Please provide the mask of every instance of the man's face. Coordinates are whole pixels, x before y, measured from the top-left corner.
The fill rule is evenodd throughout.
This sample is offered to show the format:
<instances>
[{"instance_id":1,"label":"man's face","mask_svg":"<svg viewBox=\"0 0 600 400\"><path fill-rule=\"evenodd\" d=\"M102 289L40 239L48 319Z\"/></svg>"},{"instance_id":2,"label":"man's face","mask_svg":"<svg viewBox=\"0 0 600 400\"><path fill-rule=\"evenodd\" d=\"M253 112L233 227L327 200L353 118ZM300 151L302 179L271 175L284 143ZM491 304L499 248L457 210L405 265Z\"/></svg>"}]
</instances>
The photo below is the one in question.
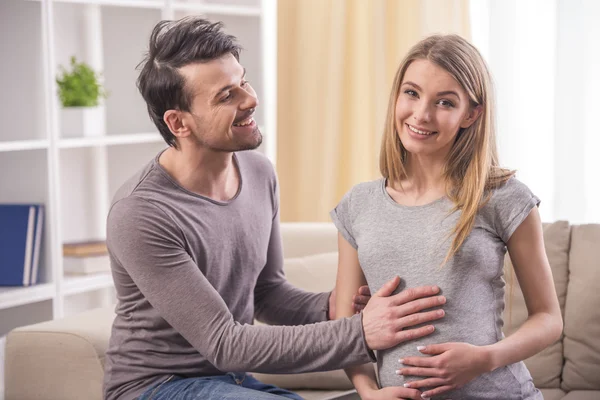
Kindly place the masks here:
<instances>
[{"instance_id":1,"label":"man's face","mask_svg":"<svg viewBox=\"0 0 600 400\"><path fill-rule=\"evenodd\" d=\"M262 143L262 135L253 117L258 101L255 91L245 79L245 70L231 53L217 59L203 63L194 63L180 68L180 73L184 76L186 83L186 90L193 96L190 111L184 115L191 132L190 138L201 146L215 151L226 152L249 150L257 148Z\"/></svg>"}]
</instances>

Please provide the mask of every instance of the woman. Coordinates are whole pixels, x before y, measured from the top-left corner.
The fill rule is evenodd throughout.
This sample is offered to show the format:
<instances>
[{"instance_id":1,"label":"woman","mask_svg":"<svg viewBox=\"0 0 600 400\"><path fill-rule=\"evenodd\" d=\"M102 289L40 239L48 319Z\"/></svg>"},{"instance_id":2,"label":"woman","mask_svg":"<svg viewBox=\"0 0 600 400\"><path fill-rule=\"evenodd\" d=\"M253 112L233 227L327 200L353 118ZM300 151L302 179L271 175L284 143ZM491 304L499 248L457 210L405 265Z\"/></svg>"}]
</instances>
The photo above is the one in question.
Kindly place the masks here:
<instances>
[{"instance_id":1,"label":"woman","mask_svg":"<svg viewBox=\"0 0 600 400\"><path fill-rule=\"evenodd\" d=\"M439 285L447 300L442 312L447 313L431 335L379 353L377 362L379 386L371 364L345 370L363 399L434 398L447 399L542 399L522 361L542 350L559 338L562 330L562 319L544 246L537 197L509 171L498 167L494 128L494 111L491 81L486 65L478 51L464 39L456 35L436 36L424 39L414 46L398 68L390 97L380 157L381 179L356 185L330 214L339 231L338 304L338 318L352 314L352 305L347 302L361 285L368 283L372 293L393 276L400 275L404 286ZM508 249L528 307L529 317L519 330L505 340L502 334L504 302L503 259Z\"/></svg>"}]
</instances>

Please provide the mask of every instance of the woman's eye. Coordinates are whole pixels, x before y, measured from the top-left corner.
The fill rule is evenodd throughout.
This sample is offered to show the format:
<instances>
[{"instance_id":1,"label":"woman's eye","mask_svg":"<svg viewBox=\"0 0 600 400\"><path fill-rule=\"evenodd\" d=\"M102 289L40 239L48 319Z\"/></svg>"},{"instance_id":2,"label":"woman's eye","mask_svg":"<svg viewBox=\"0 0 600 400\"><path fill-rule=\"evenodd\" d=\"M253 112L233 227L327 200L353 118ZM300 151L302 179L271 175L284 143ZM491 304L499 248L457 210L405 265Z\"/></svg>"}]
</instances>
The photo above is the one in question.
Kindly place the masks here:
<instances>
[{"instance_id":1,"label":"woman's eye","mask_svg":"<svg viewBox=\"0 0 600 400\"><path fill-rule=\"evenodd\" d=\"M417 97L417 93L413 90L407 90L404 92L410 96Z\"/></svg>"},{"instance_id":2,"label":"woman's eye","mask_svg":"<svg viewBox=\"0 0 600 400\"><path fill-rule=\"evenodd\" d=\"M441 100L440 99L439 104L445 107L454 107L454 104L451 102L447 100Z\"/></svg>"}]
</instances>

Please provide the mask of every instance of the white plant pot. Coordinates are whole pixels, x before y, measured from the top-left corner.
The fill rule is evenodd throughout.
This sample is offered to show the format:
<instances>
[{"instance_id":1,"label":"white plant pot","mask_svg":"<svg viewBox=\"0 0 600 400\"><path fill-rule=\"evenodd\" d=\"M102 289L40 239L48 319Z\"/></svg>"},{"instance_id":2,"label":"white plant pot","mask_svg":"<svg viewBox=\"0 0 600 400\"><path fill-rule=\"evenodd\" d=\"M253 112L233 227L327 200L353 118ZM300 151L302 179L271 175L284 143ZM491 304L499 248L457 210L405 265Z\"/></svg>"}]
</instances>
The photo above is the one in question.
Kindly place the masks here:
<instances>
[{"instance_id":1,"label":"white plant pot","mask_svg":"<svg viewBox=\"0 0 600 400\"><path fill-rule=\"evenodd\" d=\"M105 135L106 131L105 114L105 106L98 106L96 107L70 107L62 108L61 121L62 132L61 136L69 138L76 137L96 137Z\"/></svg>"}]
</instances>

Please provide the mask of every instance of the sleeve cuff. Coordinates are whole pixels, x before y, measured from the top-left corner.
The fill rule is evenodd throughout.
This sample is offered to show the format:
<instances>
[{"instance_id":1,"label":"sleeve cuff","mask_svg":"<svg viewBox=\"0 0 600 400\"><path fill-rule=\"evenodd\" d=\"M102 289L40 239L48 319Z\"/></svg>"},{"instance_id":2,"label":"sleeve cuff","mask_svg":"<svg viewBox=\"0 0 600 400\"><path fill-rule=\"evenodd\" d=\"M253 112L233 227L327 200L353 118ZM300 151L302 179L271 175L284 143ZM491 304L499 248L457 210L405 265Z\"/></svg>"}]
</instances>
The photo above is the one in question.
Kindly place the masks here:
<instances>
[{"instance_id":1,"label":"sleeve cuff","mask_svg":"<svg viewBox=\"0 0 600 400\"><path fill-rule=\"evenodd\" d=\"M339 218L335 209L330 212L330 215L334 224L338 230L346 240L353 248L358 249L358 247L353 237L352 236L345 227L341 220Z\"/></svg>"},{"instance_id":2,"label":"sleeve cuff","mask_svg":"<svg viewBox=\"0 0 600 400\"><path fill-rule=\"evenodd\" d=\"M520 213L515 216L506 229L504 233L502 238L505 244L507 244L511 236L526 218L534 207L539 206L541 200L533 194L527 203Z\"/></svg>"},{"instance_id":3,"label":"sleeve cuff","mask_svg":"<svg viewBox=\"0 0 600 400\"><path fill-rule=\"evenodd\" d=\"M376 356L373 350L370 349L367 344L363 325L363 314L361 311L360 316L360 320L359 318L361 335L363 342L363 343L368 355L371 360L371 362L376 362L377 360Z\"/></svg>"}]
</instances>

